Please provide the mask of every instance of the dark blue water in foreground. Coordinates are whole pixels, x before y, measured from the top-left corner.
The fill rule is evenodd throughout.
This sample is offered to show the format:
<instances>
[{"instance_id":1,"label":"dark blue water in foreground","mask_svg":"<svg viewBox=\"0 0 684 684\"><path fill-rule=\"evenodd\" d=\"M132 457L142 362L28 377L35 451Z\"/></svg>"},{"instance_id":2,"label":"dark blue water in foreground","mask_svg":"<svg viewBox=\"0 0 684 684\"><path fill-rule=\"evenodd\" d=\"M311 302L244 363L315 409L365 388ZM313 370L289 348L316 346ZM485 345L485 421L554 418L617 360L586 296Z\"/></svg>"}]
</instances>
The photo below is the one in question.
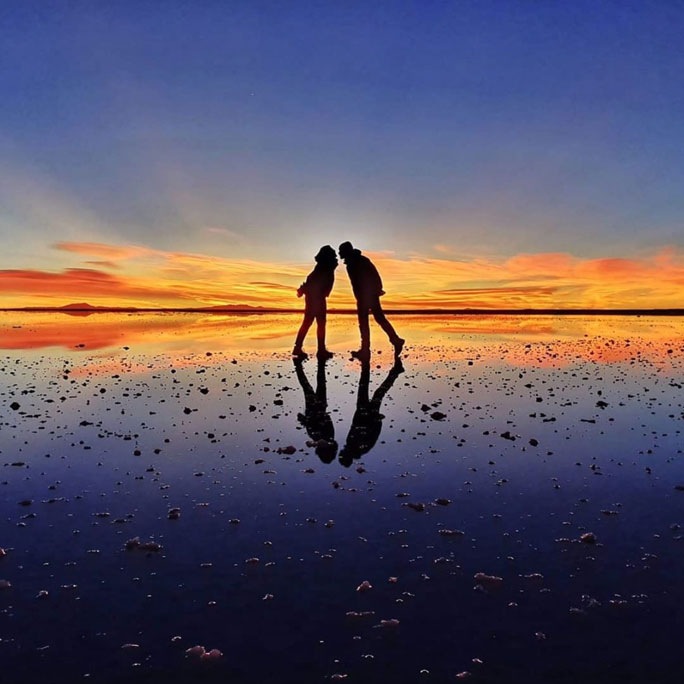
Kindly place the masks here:
<instances>
[{"instance_id":1,"label":"dark blue water in foreground","mask_svg":"<svg viewBox=\"0 0 684 684\"><path fill-rule=\"evenodd\" d=\"M379 682L583 682L680 682L684 676L680 635L684 609L684 505L683 424L684 340L679 320L651 338L607 320L601 335L417 333L398 366L387 353L375 355L367 371L340 352L321 369L312 359L298 369L281 349L210 349L197 342L183 351L133 346L99 350L52 348L5 351L0 357L0 549L0 668L3 682ZM195 644L222 652L216 659L185 653Z\"/></svg>"}]
</instances>

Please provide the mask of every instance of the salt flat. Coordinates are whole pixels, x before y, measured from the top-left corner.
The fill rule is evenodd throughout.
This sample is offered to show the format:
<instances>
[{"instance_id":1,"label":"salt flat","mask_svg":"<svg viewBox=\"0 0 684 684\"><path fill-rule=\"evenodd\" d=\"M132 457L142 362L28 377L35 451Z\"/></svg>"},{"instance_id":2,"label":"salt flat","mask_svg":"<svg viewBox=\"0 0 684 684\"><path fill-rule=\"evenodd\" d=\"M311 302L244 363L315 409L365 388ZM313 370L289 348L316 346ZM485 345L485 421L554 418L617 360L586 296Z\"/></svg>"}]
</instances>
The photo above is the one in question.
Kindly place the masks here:
<instances>
[{"instance_id":1,"label":"salt flat","mask_svg":"<svg viewBox=\"0 0 684 684\"><path fill-rule=\"evenodd\" d=\"M677 635L683 615L684 437L684 319L663 317L395 317L396 328L408 343L399 363L376 328L377 348L367 368L348 357L359 341L353 316L330 317L331 361L296 364L287 356L300 318L294 315L206 316L191 314L0 315L0 657L4 682L136 681L441 682L462 678L475 682L679 682L684 675Z\"/></svg>"}]
</instances>

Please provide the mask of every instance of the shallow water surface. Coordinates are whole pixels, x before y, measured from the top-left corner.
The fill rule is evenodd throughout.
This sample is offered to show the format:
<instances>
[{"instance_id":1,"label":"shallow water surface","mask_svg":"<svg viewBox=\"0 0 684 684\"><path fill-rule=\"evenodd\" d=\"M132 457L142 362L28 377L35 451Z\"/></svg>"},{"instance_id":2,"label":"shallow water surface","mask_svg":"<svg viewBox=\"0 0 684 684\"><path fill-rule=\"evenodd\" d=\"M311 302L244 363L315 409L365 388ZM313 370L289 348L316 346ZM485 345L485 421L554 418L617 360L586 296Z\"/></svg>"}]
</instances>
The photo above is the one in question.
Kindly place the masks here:
<instances>
[{"instance_id":1,"label":"shallow water surface","mask_svg":"<svg viewBox=\"0 0 684 684\"><path fill-rule=\"evenodd\" d=\"M348 358L358 341L354 317L331 315L328 336L334 359L294 364L288 354L300 317L291 315L101 314L86 316L0 313L0 664L5 682L240 681L446 682L461 678L476 682L681 682L683 675L678 636L683 614L684 437L684 319L661 317L394 317L407 345L399 362L377 328L372 329L377 348L368 367ZM186 651L196 645L221 651L209 657Z\"/></svg>"}]
</instances>

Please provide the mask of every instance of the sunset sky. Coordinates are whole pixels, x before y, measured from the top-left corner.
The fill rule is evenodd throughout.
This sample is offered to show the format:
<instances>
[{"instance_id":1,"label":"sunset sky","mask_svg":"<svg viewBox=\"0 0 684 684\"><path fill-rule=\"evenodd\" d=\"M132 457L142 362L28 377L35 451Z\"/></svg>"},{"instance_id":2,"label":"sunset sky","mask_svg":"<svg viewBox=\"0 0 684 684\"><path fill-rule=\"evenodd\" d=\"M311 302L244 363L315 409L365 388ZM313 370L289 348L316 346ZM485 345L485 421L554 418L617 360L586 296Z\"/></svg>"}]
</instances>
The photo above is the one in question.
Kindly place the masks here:
<instances>
[{"instance_id":1,"label":"sunset sky","mask_svg":"<svg viewBox=\"0 0 684 684\"><path fill-rule=\"evenodd\" d=\"M73 302L151 307L235 305L299 307L295 291L310 269L319 246L350 240L375 260L385 281L386 307L540 307L651 308L684 306L684 49L684 5L672 2L603 1L343 2L176 1L56 2L9 0L0 12L0 307L64 305ZM330 306L350 305L350 288L341 265Z\"/></svg>"}]
</instances>

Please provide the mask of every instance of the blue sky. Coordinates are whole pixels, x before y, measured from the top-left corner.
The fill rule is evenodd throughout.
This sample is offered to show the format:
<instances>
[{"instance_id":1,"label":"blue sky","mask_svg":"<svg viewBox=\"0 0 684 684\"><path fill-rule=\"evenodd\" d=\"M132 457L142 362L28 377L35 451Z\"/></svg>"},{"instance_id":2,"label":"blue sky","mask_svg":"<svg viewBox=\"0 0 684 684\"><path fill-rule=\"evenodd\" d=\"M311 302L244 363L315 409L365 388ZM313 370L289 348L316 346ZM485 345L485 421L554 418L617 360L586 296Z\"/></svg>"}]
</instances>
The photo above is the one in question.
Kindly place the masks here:
<instances>
[{"instance_id":1,"label":"blue sky","mask_svg":"<svg viewBox=\"0 0 684 684\"><path fill-rule=\"evenodd\" d=\"M63 266L65 256L49 248L59 240L142 245L156 249L289 261L307 259L321 243L350 239L367 249L400 255L513 256L520 253L563 252L579 257L630 257L684 243L684 156L680 152L684 124L683 51L684 6L674 2L169 2L9 2L0 13L0 158L0 232L11 245L0 260L0 267Z\"/></svg>"}]
</instances>

